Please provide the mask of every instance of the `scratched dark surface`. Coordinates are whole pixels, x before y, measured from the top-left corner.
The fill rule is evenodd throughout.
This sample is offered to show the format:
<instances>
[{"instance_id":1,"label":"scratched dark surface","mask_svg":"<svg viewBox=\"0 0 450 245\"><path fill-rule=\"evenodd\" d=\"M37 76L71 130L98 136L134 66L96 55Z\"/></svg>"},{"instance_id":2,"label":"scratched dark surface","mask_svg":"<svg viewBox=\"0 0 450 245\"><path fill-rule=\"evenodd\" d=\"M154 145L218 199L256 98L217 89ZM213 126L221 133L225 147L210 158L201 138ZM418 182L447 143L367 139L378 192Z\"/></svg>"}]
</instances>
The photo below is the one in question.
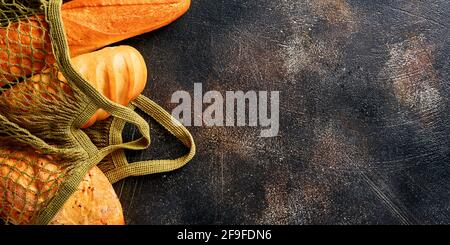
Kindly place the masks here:
<instances>
[{"instance_id":1,"label":"scratched dark surface","mask_svg":"<svg viewBox=\"0 0 450 245\"><path fill-rule=\"evenodd\" d=\"M114 185L123 204L127 224L412 224L427 224L450 223L450 123L449 91L450 65L450 1L444 0L282 0L194 0L190 12L170 27L123 42L141 50L148 63L151 78L145 93L170 111L177 105L170 103L172 93L178 90L193 92L193 83L202 82L204 90L280 91L280 134L274 138L258 138L261 128L190 127L198 147L197 157L183 169L167 174L127 179ZM153 147L146 152L128 153L130 160L173 157L185 153L185 149L152 121ZM126 132L126 139L133 137L134 132L130 127Z\"/></svg>"}]
</instances>

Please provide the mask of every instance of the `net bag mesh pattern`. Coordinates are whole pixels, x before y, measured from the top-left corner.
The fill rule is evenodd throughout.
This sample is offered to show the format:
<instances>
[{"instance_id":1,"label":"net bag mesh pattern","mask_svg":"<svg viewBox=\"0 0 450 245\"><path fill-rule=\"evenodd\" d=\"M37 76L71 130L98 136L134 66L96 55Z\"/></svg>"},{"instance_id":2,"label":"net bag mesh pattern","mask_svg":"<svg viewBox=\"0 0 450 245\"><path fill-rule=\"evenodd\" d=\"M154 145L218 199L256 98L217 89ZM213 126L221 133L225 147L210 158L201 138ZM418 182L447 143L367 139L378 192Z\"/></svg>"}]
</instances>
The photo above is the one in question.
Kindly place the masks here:
<instances>
[{"instance_id":1,"label":"net bag mesh pattern","mask_svg":"<svg viewBox=\"0 0 450 245\"><path fill-rule=\"evenodd\" d=\"M98 165L112 183L124 178L174 170L181 167L195 156L195 145L191 135L181 124L177 124L166 111L147 98L141 95L127 107L111 102L97 91L74 70L70 62L68 47L60 14L62 0L0 0L0 219L9 224L48 224L67 200L75 191L89 169ZM148 148L150 144L149 124L134 111L135 107L140 109L154 118L187 146L191 150L184 156L171 160L155 160L129 164L123 150L142 150ZM137 127L142 137L131 142L122 142L121 136L125 123L131 123ZM94 114L100 108L111 114L111 118L83 131L82 127Z\"/></svg>"},{"instance_id":2,"label":"net bag mesh pattern","mask_svg":"<svg viewBox=\"0 0 450 245\"><path fill-rule=\"evenodd\" d=\"M23 224L32 223L43 209L54 196L62 183L76 170L77 164L83 163L88 156L79 149L77 140L72 138L67 128L71 127L75 116L80 114L80 110L86 107L86 96L66 80L57 67L53 53L49 33L49 27L44 14L45 1L13 1L1 0L0 5L0 37L0 86L0 156L0 210L1 218L8 223L17 224Z\"/></svg>"}]
</instances>

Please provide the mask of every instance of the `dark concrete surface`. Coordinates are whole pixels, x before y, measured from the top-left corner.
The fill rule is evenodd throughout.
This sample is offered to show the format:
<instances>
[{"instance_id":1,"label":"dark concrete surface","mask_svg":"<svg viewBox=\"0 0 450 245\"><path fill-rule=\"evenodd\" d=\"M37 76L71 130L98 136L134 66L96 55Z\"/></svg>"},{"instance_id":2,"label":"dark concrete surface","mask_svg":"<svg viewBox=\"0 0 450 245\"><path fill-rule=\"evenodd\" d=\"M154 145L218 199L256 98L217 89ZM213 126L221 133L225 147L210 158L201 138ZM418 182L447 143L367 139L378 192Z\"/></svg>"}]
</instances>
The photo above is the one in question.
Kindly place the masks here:
<instances>
[{"instance_id":1,"label":"dark concrete surface","mask_svg":"<svg viewBox=\"0 0 450 245\"><path fill-rule=\"evenodd\" d=\"M169 103L173 92L180 90L193 91L193 83L203 83L204 91L255 90L280 91L280 135L274 138L259 138L260 127L190 127L198 146L198 155L184 168L172 173L127 179L114 185L123 203L127 224L429 224L450 223L450 138L449 109L450 1L439 0L194 0L190 12L174 24L155 32L134 38L122 43L134 46L145 55L151 76L145 94L170 110L177 105ZM128 153L130 160L175 157L187 151L150 119L152 126L153 147L148 151ZM136 133L131 127L125 133L128 140Z\"/></svg>"}]
</instances>

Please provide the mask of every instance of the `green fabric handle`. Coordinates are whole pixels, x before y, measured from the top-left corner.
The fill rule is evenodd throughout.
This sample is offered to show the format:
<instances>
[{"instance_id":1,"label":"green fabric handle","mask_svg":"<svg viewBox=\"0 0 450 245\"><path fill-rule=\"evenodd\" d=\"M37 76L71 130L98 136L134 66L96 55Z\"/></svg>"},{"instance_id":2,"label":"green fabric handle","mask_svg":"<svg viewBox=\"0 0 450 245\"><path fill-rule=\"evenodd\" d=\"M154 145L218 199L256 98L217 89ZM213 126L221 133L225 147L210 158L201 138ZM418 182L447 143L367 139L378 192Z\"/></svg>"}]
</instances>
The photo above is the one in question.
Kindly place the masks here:
<instances>
[{"instance_id":1,"label":"green fabric handle","mask_svg":"<svg viewBox=\"0 0 450 245\"><path fill-rule=\"evenodd\" d=\"M111 115L122 119L137 126L142 135L140 139L123 144L119 147L134 150L139 150L148 148L150 144L150 139L149 126L145 120L132 110L119 104L113 102L102 95L74 69L71 63L70 58L68 45L61 15L61 10L62 0L50 0L48 4L46 17L50 26L50 34L52 41L52 48L57 61L58 66L64 76L79 89L92 100L93 103L99 108L101 108L110 113ZM80 128L92 115L90 111L87 111L79 116L84 120L77 120L83 124L73 126Z\"/></svg>"},{"instance_id":2,"label":"green fabric handle","mask_svg":"<svg viewBox=\"0 0 450 245\"><path fill-rule=\"evenodd\" d=\"M175 159L159 160L153 160L130 163L126 160L126 157L123 151L120 151L113 153L112 158L115 168L105 174L112 184L118 181L131 176L139 176L152 174L172 171L181 168L195 156L196 150L196 146L193 137L189 131L166 111L153 101L142 95L131 103L153 118L167 130L184 144L190 150L187 154L181 157ZM118 118L115 118L111 125L110 138L110 143L119 145L122 140L122 130L126 123Z\"/></svg>"},{"instance_id":3,"label":"green fabric handle","mask_svg":"<svg viewBox=\"0 0 450 245\"><path fill-rule=\"evenodd\" d=\"M58 65L62 73L71 84L72 89L79 89L84 93L91 102L83 113L75 119L71 128L72 133L79 143L82 150L89 154L89 158L83 162L78 164L77 168L72 171L70 176L62 184L57 193L45 209L40 212L32 222L36 224L48 224L76 190L79 184L90 169L99 163L105 156L118 149L125 149L140 150L148 148L150 144L150 139L149 126L146 121L131 109L112 102L102 95L83 78L73 67L70 61L69 49L61 15L62 0L50 0L48 1L42 1L45 6L47 22L49 23L49 33L52 43L52 49ZM80 128L100 107L107 111L112 115L125 121L136 125L143 136L137 140L115 146L110 146L99 151L82 131Z\"/></svg>"},{"instance_id":4,"label":"green fabric handle","mask_svg":"<svg viewBox=\"0 0 450 245\"><path fill-rule=\"evenodd\" d=\"M109 100L102 95L83 78L79 73L75 71L70 62L70 58L68 52L68 46L61 16L61 0L50 0L47 17L49 22L55 25L50 29L52 38L55 56L59 57L58 64L62 72L66 77L70 77L72 82L84 93L99 107L107 111L118 120L136 125L144 137L131 142L113 144L100 150L98 158L103 158L112 153L120 149L142 150L149 147L151 140L149 130L149 126L146 121L131 109L115 103ZM118 166L112 171L105 173L109 180L113 183L130 176L138 176L171 171L182 167L194 157L196 151L196 147L192 136L186 128L161 107L146 97L141 95L132 103L152 117L172 134L182 141L184 145L190 149L189 153L182 157L172 160L157 160L145 161ZM90 112L80 116L86 121L79 120L84 123L93 115ZM123 130L114 131L113 129L110 133L115 134L121 136ZM126 162L126 158L123 157L121 163Z\"/></svg>"},{"instance_id":5,"label":"green fabric handle","mask_svg":"<svg viewBox=\"0 0 450 245\"><path fill-rule=\"evenodd\" d=\"M128 163L124 153L124 149L137 150L147 149L150 145L150 128L147 122L130 107L125 107L111 101L102 95L83 78L71 65L68 45L61 16L62 0L51 0L47 1L42 0L45 5L47 22L50 26L50 34L53 52L61 72L71 85L72 89L81 91L91 101L83 111L73 122L71 133L77 140L81 149L72 149L86 152L89 157L78 165L71 173L70 177L65 180L55 196L44 210L39 213L33 223L38 224L48 224L76 190L79 184L90 169L96 165L106 156L112 154L114 169L105 173L109 180L113 183L130 176L138 176L171 171L182 167L194 157L196 151L196 147L192 136L187 129L173 118L169 113L145 96L139 96L132 104L151 116L190 149L186 155L172 160L153 160L134 163ZM80 128L100 107L111 114L114 118L110 131L110 145L102 149L97 149L90 139ZM130 123L136 126L142 135L139 139L123 144L121 134L126 123ZM59 150L46 145L44 146L53 150ZM46 143L35 139L40 144Z\"/></svg>"}]
</instances>

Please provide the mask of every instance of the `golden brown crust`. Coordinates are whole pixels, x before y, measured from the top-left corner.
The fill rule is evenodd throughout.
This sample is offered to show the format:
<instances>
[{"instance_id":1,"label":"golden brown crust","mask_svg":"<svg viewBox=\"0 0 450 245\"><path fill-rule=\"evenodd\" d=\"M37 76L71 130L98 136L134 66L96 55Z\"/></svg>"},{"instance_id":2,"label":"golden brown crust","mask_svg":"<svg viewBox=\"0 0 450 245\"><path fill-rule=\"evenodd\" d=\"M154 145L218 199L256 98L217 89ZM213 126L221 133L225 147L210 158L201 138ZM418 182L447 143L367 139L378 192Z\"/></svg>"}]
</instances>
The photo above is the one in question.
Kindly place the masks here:
<instances>
[{"instance_id":1,"label":"golden brown crust","mask_svg":"<svg viewBox=\"0 0 450 245\"><path fill-rule=\"evenodd\" d=\"M62 171L54 171L58 168L51 163L52 159L50 156L46 156L38 157L30 152L5 149L0 149L0 217L13 224L25 224L29 223L39 207L44 203L46 198L51 197L57 190L50 187L54 186L58 186L60 182L58 178Z\"/></svg>"},{"instance_id":2,"label":"golden brown crust","mask_svg":"<svg viewBox=\"0 0 450 245\"><path fill-rule=\"evenodd\" d=\"M53 219L50 224L55 225L124 225L124 218L121 204L112 186L104 174L96 167L92 168L81 183L77 190L69 199Z\"/></svg>"},{"instance_id":3,"label":"golden brown crust","mask_svg":"<svg viewBox=\"0 0 450 245\"><path fill-rule=\"evenodd\" d=\"M167 25L174 21L184 14L190 8L190 0L130 0L126 1L120 0L75 0L64 4L62 8L62 15L72 56L74 56L96 50L107 45L142 34L146 33Z\"/></svg>"},{"instance_id":4,"label":"golden brown crust","mask_svg":"<svg viewBox=\"0 0 450 245\"><path fill-rule=\"evenodd\" d=\"M93 51L125 39L151 31L167 25L176 20L190 8L190 0L131 0L127 1L119 0L73 0L62 5L62 17L67 36L71 56L73 57ZM32 73L38 73L47 66L54 63L50 39L46 31L48 27L44 20L44 16L34 16L27 22L15 23L6 28L0 28L0 86L4 85L6 81L11 81L17 78L28 76Z\"/></svg>"},{"instance_id":5,"label":"golden brown crust","mask_svg":"<svg viewBox=\"0 0 450 245\"><path fill-rule=\"evenodd\" d=\"M64 172L59 166L55 164L55 160L51 156L40 155L36 152L23 150L24 151L5 149L0 149L0 217L10 223L15 224L29 224L36 213L46 202L49 198L53 197L57 190L56 186L60 184L64 176ZM86 224L98 225L102 224L115 225L120 225L124 224L124 220L122 208L119 200L112 186L106 177L99 168L95 167L90 170L81 183L76 191L69 199L57 214L51 222L51 224Z\"/></svg>"}]
</instances>

